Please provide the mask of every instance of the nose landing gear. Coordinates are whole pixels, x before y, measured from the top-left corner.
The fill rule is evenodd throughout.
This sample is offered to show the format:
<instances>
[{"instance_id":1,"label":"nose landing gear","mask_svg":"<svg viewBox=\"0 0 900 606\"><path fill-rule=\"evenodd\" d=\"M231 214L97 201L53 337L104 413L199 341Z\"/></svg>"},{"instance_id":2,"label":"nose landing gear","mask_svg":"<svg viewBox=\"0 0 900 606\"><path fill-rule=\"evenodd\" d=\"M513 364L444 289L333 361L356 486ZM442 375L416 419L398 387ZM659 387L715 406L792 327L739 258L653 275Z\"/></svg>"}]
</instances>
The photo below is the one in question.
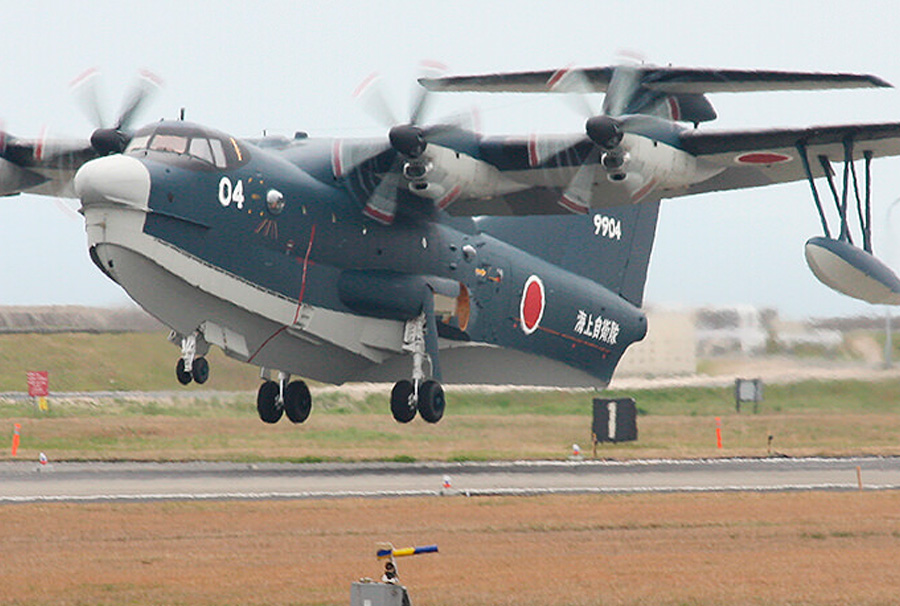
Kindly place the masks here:
<instances>
[{"instance_id":1,"label":"nose landing gear","mask_svg":"<svg viewBox=\"0 0 900 606\"><path fill-rule=\"evenodd\" d=\"M203 337L196 332L188 336L183 337L173 332L169 337L170 341L176 343L180 340L182 353L176 364L175 372L178 382L182 385L187 385L194 381L199 384L203 384L208 380L210 372L209 364L205 357L209 350L209 346Z\"/></svg>"}]
</instances>

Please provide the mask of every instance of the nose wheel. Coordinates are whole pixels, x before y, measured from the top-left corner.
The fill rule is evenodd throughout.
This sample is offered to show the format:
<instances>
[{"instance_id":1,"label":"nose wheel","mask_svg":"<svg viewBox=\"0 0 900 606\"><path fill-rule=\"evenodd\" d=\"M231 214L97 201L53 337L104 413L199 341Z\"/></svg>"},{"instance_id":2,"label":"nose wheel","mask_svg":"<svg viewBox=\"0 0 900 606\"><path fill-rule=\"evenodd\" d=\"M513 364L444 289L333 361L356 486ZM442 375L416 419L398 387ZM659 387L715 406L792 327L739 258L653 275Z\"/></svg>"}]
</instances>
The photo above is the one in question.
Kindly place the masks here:
<instances>
[{"instance_id":1,"label":"nose wheel","mask_svg":"<svg viewBox=\"0 0 900 606\"><path fill-rule=\"evenodd\" d=\"M199 384L205 384L210 374L210 366L204 355L209 351L209 345L195 333L189 336L181 338L181 345L182 353L176 364L175 373L179 383L186 386L193 381ZM169 338L171 342L179 338L174 333Z\"/></svg>"}]
</instances>

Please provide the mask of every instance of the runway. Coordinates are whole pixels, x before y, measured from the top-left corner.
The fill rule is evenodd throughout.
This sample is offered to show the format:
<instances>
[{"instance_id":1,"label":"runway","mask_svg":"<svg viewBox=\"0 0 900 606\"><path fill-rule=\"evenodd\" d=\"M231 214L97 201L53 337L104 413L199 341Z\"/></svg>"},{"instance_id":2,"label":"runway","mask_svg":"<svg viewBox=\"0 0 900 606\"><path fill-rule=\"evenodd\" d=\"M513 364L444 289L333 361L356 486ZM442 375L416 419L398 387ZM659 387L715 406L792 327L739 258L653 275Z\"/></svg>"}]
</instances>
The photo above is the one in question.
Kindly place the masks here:
<instances>
[{"instance_id":1,"label":"runway","mask_svg":"<svg viewBox=\"0 0 900 606\"><path fill-rule=\"evenodd\" d=\"M860 479L865 490L900 489L900 457L863 457L859 458L782 458L744 459L612 461L533 461L466 463L253 464L193 462L183 463L53 463L43 466L33 462L0 462L0 503L103 501L300 499L311 498L430 496L454 494L469 496L659 492L858 490Z\"/></svg>"}]
</instances>

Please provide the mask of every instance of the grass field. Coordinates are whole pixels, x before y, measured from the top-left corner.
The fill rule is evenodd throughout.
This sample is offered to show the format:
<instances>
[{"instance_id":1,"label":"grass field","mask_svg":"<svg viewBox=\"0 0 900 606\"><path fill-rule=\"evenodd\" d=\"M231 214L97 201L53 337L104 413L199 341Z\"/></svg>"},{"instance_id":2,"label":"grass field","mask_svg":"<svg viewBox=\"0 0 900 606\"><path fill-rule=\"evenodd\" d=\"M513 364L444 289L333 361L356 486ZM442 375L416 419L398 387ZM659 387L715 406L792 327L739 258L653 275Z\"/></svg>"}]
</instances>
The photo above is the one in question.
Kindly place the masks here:
<instances>
[{"instance_id":1,"label":"grass field","mask_svg":"<svg viewBox=\"0 0 900 606\"><path fill-rule=\"evenodd\" d=\"M26 372L30 370L44 370L49 372L51 391L61 392L113 390L130 391L134 390L149 391L175 388L174 369L181 350L167 341L167 332L149 333L94 334L89 333L23 334L0 334L0 392L26 391ZM212 371L208 388L224 391L256 389L259 381L257 368L226 358L218 348L212 348L208 357ZM199 389L194 385L186 391Z\"/></svg>"},{"instance_id":2,"label":"grass field","mask_svg":"<svg viewBox=\"0 0 900 606\"><path fill-rule=\"evenodd\" d=\"M900 577L900 493L896 492L641 495L520 498L444 498L131 504L56 504L0 507L1 604L13 606L93 605L98 606L162 605L183 606L336 606L348 604L349 584L361 577L379 577L381 569L374 556L377 542L390 541L398 547L437 543L441 553L400 560L400 574L417 606L575 605L668 606L884 606L896 603Z\"/></svg>"},{"instance_id":3,"label":"grass field","mask_svg":"<svg viewBox=\"0 0 900 606\"><path fill-rule=\"evenodd\" d=\"M335 606L348 603L349 583L363 576L378 577L381 569L373 556L377 542L390 541L398 546L439 543L441 554L401 561L400 573L418 606L556 605L675 606L880 606L896 603L900 577L900 491L831 493L745 493L489 498L444 497L412 499L6 505L0 508L0 606L162 605L181 606ZM36 460L41 451L58 460L222 460L241 461L562 459L576 442L589 454L592 391L498 391L448 390L448 411L442 423L397 425L386 410L388 386L315 390L314 414L304 426L261 424L254 409L256 374L248 367L211 356L214 374L207 391L195 387L167 394L52 397L48 414L21 398L0 398L0 425L9 438L14 422L22 426L18 459ZM599 446L598 457L616 458L882 454L900 456L900 381L891 378L770 384L758 414L735 412L731 387L686 387L605 392L603 396L634 396L640 409L638 442ZM37 348L33 337L0 337L0 391L24 391L24 369L50 369L52 390L171 389L175 350L162 335L93 339L78 335L54 353L62 338L57 334ZM715 417L721 418L724 448L715 448ZM4 444L0 459L12 458Z\"/></svg>"},{"instance_id":4,"label":"grass field","mask_svg":"<svg viewBox=\"0 0 900 606\"><path fill-rule=\"evenodd\" d=\"M295 426L284 420L276 425L262 424L256 416L253 392L143 396L131 394L103 398L83 397L51 400L50 413L37 412L29 400L0 400L0 419L11 437L13 422L22 425L19 458L35 458L43 451L53 460L183 460L198 459L243 461L470 460L567 457L576 443L589 453L592 391L499 391L448 390L448 410L442 422L432 426L417 419L409 425L397 425L387 412L387 385L370 389L316 390L314 414L306 424ZM891 380L878 382L854 381L811 382L769 386L759 414L735 412L730 388L674 388L628 392L639 403L639 438L637 442L598 446L598 457L614 458L752 456L780 453L792 456L868 454L900 455L900 382ZM723 449L716 448L715 417L722 418ZM3 448L0 458L11 458L10 450ZM768 436L774 437L770 454ZM625 394L604 392L611 397Z\"/></svg>"}]
</instances>

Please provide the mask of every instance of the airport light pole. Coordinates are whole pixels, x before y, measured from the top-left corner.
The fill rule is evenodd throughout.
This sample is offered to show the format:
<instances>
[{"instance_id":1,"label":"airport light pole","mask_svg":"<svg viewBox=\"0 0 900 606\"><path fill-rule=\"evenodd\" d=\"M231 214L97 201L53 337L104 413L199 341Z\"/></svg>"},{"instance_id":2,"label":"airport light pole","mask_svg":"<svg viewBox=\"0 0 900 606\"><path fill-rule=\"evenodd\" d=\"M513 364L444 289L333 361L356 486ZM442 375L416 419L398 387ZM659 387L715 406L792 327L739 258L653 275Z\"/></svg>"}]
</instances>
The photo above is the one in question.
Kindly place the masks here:
<instances>
[{"instance_id":1,"label":"airport light pole","mask_svg":"<svg viewBox=\"0 0 900 606\"><path fill-rule=\"evenodd\" d=\"M884 368L892 368L892 354L893 350L892 337L892 318L890 305L885 305L885 337L884 360ZM890 221L893 209L900 203L900 198L896 198L889 207L886 214L885 228L886 234L887 258L891 265L893 265L893 260L894 248L892 234L890 227Z\"/></svg>"}]
</instances>

